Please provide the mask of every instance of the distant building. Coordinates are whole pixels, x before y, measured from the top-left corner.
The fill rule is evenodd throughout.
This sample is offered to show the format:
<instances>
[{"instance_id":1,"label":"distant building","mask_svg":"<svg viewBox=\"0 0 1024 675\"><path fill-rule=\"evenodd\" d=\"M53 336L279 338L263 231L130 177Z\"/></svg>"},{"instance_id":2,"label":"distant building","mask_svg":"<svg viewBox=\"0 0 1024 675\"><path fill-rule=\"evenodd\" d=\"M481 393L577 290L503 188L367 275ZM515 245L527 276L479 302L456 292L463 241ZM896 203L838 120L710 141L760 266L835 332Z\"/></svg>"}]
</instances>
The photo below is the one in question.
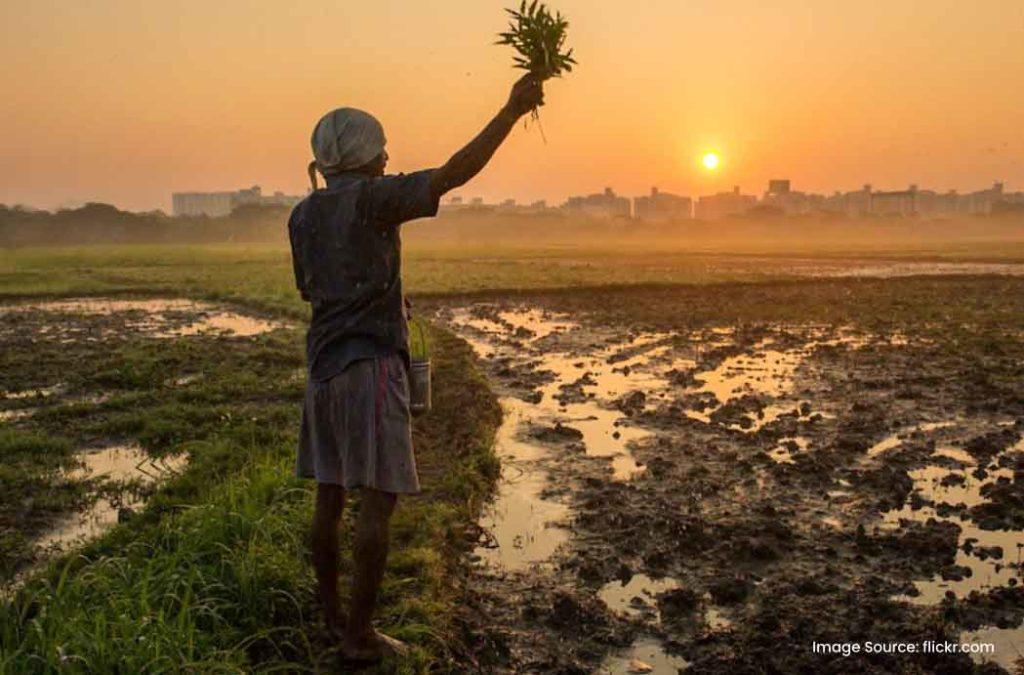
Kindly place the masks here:
<instances>
[{"instance_id":1,"label":"distant building","mask_svg":"<svg viewBox=\"0 0 1024 675\"><path fill-rule=\"evenodd\" d=\"M806 193L792 190L790 179L775 179L769 181L768 188L762 198L760 205L773 208L786 215L800 215L829 210L826 206L827 199L824 195Z\"/></svg>"},{"instance_id":2,"label":"distant building","mask_svg":"<svg viewBox=\"0 0 1024 675\"><path fill-rule=\"evenodd\" d=\"M911 185L909 189L904 191L879 191L870 193L870 211L872 215L887 216L912 216L917 214L917 185Z\"/></svg>"},{"instance_id":3,"label":"distant building","mask_svg":"<svg viewBox=\"0 0 1024 675\"><path fill-rule=\"evenodd\" d=\"M859 217L871 213L871 206L872 184L865 184L861 190L844 193L838 191L828 197L822 199L821 210L826 212L845 215L851 217Z\"/></svg>"},{"instance_id":4,"label":"distant building","mask_svg":"<svg viewBox=\"0 0 1024 675\"><path fill-rule=\"evenodd\" d=\"M440 210L443 213L471 213L478 214L495 210L496 206L484 203L483 198L479 197L473 197L467 202L460 196L452 196L447 202L441 205Z\"/></svg>"},{"instance_id":5,"label":"distant building","mask_svg":"<svg viewBox=\"0 0 1024 675\"><path fill-rule=\"evenodd\" d=\"M657 187L652 187L650 195L633 198L633 208L634 217L641 220L650 221L671 221L688 219L692 218L692 200L688 197L680 196L659 191Z\"/></svg>"},{"instance_id":6,"label":"distant building","mask_svg":"<svg viewBox=\"0 0 1024 675\"><path fill-rule=\"evenodd\" d=\"M992 204L991 213L1020 213L1024 212L1024 192L1009 193L1003 192L999 201Z\"/></svg>"},{"instance_id":7,"label":"distant building","mask_svg":"<svg viewBox=\"0 0 1024 675\"><path fill-rule=\"evenodd\" d=\"M931 218L950 217L960 215L986 215L1013 207L1018 198L1024 204L1024 193L1006 193L1002 183L997 182L989 189L962 194L953 189L943 193L930 190L920 190L917 185L910 185L906 191L875 191L870 184L865 185L862 190L845 193L836 192L833 196L823 198L821 210L828 212L841 213L851 217L870 215L888 217L897 216L902 217L919 216Z\"/></svg>"},{"instance_id":8,"label":"distant building","mask_svg":"<svg viewBox=\"0 0 1024 675\"><path fill-rule=\"evenodd\" d=\"M295 205L303 199L305 195L289 195L279 191L275 191L271 196L262 196L260 203L264 205L276 205L290 207Z\"/></svg>"},{"instance_id":9,"label":"distant building","mask_svg":"<svg viewBox=\"0 0 1024 675\"><path fill-rule=\"evenodd\" d=\"M700 197L696 206L696 218L704 220L710 220L743 214L747 212L757 204L757 198L752 195L742 195L739 186L735 186L732 192L724 192L713 195Z\"/></svg>"},{"instance_id":10,"label":"distant building","mask_svg":"<svg viewBox=\"0 0 1024 675\"><path fill-rule=\"evenodd\" d=\"M270 196L263 197L260 186L254 186L250 188L235 191L213 192L188 192L172 193L172 216L204 216L216 217L228 215L240 206L251 205L274 205L291 206L302 200L303 196L287 195L279 191Z\"/></svg>"},{"instance_id":11,"label":"distant building","mask_svg":"<svg viewBox=\"0 0 1024 675\"><path fill-rule=\"evenodd\" d=\"M1008 196L1004 194L1004 186L1002 182L995 182L990 189L973 192L963 196L967 203L967 207L970 213L987 215L992 213L997 204L1005 203Z\"/></svg>"},{"instance_id":12,"label":"distant building","mask_svg":"<svg viewBox=\"0 0 1024 675\"><path fill-rule=\"evenodd\" d=\"M466 214L481 215L486 214L509 215L525 215L529 216L545 214L550 211L545 200L539 200L526 204L520 204L514 198L509 198L495 204L486 204L482 198L478 197L472 198L468 204L459 196L452 196L448 201L441 205L440 212L448 214Z\"/></svg>"},{"instance_id":13,"label":"distant building","mask_svg":"<svg viewBox=\"0 0 1024 675\"><path fill-rule=\"evenodd\" d=\"M916 214L928 217L938 217L956 215L958 210L959 195L954 189L944 193L939 193L929 190L918 190L916 194L915 209Z\"/></svg>"},{"instance_id":14,"label":"distant building","mask_svg":"<svg viewBox=\"0 0 1024 675\"><path fill-rule=\"evenodd\" d=\"M538 200L528 204L519 204L513 199L506 199L499 204L496 210L500 214L531 215L540 215L546 213L548 210L547 204L545 200Z\"/></svg>"},{"instance_id":15,"label":"distant building","mask_svg":"<svg viewBox=\"0 0 1024 675\"><path fill-rule=\"evenodd\" d=\"M562 208L567 213L580 214L595 218L631 218L631 206L630 199L616 195L612 188L608 187L603 192L586 196L574 196L569 198Z\"/></svg>"}]
</instances>

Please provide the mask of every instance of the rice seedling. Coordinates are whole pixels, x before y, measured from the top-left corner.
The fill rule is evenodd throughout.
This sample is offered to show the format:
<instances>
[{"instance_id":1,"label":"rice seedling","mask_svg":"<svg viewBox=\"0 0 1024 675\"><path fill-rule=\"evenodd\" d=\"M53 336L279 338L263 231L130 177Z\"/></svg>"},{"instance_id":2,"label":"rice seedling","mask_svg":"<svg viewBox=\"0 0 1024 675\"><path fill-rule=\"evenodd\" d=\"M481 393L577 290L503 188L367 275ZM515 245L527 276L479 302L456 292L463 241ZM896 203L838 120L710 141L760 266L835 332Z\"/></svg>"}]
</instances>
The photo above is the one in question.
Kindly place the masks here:
<instances>
[{"instance_id":1,"label":"rice seedling","mask_svg":"<svg viewBox=\"0 0 1024 675\"><path fill-rule=\"evenodd\" d=\"M562 72L571 72L576 62L571 48L562 52L567 35L568 21L558 12L552 13L544 4L534 0L529 5L523 0L518 11L513 9L505 9L511 18L508 31L499 34L499 39L496 44L512 46L520 55L514 57L515 67L527 70L543 80L561 76Z\"/></svg>"},{"instance_id":2,"label":"rice seedling","mask_svg":"<svg viewBox=\"0 0 1024 675\"><path fill-rule=\"evenodd\" d=\"M511 16L507 32L499 33L499 39L495 44L512 46L519 55L513 57L514 67L526 70L538 77L542 81L555 77L560 77L563 72L571 72L575 62L572 47L563 52L567 35L568 21L557 10L553 15L544 4L534 0L528 6L526 0L522 0L519 10L509 9L504 10ZM534 108L531 113L532 118L539 123L539 112Z\"/></svg>"}]
</instances>

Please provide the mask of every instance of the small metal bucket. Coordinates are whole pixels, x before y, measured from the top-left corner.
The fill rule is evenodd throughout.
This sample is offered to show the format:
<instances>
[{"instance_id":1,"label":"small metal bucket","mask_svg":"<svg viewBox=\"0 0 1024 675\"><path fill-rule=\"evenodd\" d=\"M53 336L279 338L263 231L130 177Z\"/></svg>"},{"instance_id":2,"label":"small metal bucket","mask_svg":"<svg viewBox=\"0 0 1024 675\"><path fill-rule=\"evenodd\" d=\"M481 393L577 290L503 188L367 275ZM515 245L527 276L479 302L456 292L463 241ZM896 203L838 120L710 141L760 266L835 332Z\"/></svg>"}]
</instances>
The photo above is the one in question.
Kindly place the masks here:
<instances>
[{"instance_id":1,"label":"small metal bucket","mask_svg":"<svg viewBox=\"0 0 1024 675\"><path fill-rule=\"evenodd\" d=\"M413 416L419 416L428 412L431 408L431 360L427 359L412 359L409 376L410 394L410 410Z\"/></svg>"}]
</instances>

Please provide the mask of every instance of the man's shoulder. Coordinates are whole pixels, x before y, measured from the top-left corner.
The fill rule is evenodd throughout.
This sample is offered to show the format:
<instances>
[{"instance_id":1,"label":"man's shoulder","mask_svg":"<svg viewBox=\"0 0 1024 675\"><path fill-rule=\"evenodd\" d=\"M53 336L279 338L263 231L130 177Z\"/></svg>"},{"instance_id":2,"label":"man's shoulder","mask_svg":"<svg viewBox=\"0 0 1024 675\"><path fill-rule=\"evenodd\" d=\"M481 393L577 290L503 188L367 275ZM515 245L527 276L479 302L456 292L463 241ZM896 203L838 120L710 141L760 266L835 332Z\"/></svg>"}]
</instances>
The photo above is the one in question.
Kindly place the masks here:
<instances>
[{"instance_id":1,"label":"man's shoulder","mask_svg":"<svg viewBox=\"0 0 1024 675\"><path fill-rule=\"evenodd\" d=\"M291 210L288 222L290 227L294 227L296 223L300 220L308 208L309 206L310 199L314 193L311 193L295 204Z\"/></svg>"},{"instance_id":2,"label":"man's shoulder","mask_svg":"<svg viewBox=\"0 0 1024 675\"><path fill-rule=\"evenodd\" d=\"M333 198L337 198L342 195L343 191L338 189L320 188L310 192L303 198L296 203L292 209L290 219L294 220L308 213L320 203Z\"/></svg>"},{"instance_id":3,"label":"man's shoulder","mask_svg":"<svg viewBox=\"0 0 1024 675\"><path fill-rule=\"evenodd\" d=\"M421 199L424 194L428 194L428 189L435 169L424 169L405 173L387 174L369 179L370 191L377 200L386 200L390 198L415 199Z\"/></svg>"},{"instance_id":4,"label":"man's shoulder","mask_svg":"<svg viewBox=\"0 0 1024 675\"><path fill-rule=\"evenodd\" d=\"M374 177L370 179L372 182L385 183L405 183L410 181L423 180L429 179L430 175L437 169L431 168L407 172L401 172Z\"/></svg>"}]
</instances>

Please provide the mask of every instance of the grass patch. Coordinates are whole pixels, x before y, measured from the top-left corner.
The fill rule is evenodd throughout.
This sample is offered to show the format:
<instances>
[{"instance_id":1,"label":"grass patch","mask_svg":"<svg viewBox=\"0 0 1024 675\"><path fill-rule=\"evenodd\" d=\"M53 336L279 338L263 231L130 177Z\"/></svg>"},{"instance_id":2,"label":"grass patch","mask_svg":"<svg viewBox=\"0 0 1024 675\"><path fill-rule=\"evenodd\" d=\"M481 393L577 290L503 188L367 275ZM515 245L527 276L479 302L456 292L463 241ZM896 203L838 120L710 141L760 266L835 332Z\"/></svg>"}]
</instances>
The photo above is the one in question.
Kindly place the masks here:
<instances>
[{"instance_id":1,"label":"grass patch","mask_svg":"<svg viewBox=\"0 0 1024 675\"><path fill-rule=\"evenodd\" d=\"M35 407L35 414L0 425L0 573L6 578L33 559L31 540L62 514L79 508L93 496L89 482L68 480L76 449L111 442L137 442L149 455L188 453L188 468L155 490L144 509L94 542L39 571L12 597L0 602L0 673L52 672L247 671L338 669L319 629L312 571L307 555L314 486L292 476L303 382L302 327L286 327L252 339L197 336L168 340L121 332L93 341L75 341L55 350L19 317L0 314L0 343L6 355L0 390L62 385L59 393L43 398L5 401L4 408ZM453 582L465 525L474 519L499 470L490 446L501 412L463 342L432 327L436 380L433 413L415 422L413 431L424 494L402 500L394 518L392 553L381 597L380 627L415 646L410 660L382 665L381 672L421 672L450 667L455 636L451 623L456 594ZM192 274L193 257L146 268L135 253L92 251L86 264L78 252L17 262L52 268L45 275L21 269L1 282L8 297L76 291L232 298L262 313L294 320L307 312L283 282L266 285L260 262L237 258L237 269ZM98 330L111 328L109 318L83 316L63 319ZM100 402L83 398L102 392Z\"/></svg>"}]
</instances>

